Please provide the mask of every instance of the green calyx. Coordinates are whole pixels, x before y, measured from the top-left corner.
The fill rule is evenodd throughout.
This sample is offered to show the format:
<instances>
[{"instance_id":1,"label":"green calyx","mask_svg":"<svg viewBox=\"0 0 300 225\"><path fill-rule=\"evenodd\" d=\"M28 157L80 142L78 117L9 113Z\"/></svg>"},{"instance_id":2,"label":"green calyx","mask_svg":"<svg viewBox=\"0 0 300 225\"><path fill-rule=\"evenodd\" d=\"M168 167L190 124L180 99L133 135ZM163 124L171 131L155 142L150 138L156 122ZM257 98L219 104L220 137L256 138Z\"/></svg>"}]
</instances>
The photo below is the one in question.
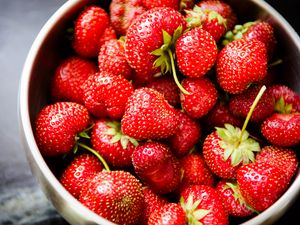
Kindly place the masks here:
<instances>
[{"instance_id":1,"label":"green calyx","mask_svg":"<svg viewBox=\"0 0 300 225\"><path fill-rule=\"evenodd\" d=\"M199 199L195 201L194 200L192 195L189 195L187 201L185 202L183 197L181 197L180 202L181 205L185 213L186 217L187 224L192 225L204 225L199 221L202 219L208 214L209 214L211 210L209 209L198 209L199 204L201 203L201 199Z\"/></svg>"},{"instance_id":2,"label":"green calyx","mask_svg":"<svg viewBox=\"0 0 300 225\"><path fill-rule=\"evenodd\" d=\"M274 110L277 112L281 113L282 114L289 114L291 113L293 108L292 104L286 104L284 99L282 95L277 102L275 102Z\"/></svg>"},{"instance_id":3,"label":"green calyx","mask_svg":"<svg viewBox=\"0 0 300 225\"><path fill-rule=\"evenodd\" d=\"M92 128L93 128L94 124L91 124L91 125L82 131L78 133L75 137L75 144L73 148L73 153L76 154L78 149L78 144L79 140L83 139L82 138L86 139L90 139L89 132Z\"/></svg>"},{"instance_id":4,"label":"green calyx","mask_svg":"<svg viewBox=\"0 0 300 225\"><path fill-rule=\"evenodd\" d=\"M193 9L194 10L185 10L185 13L189 16L186 19L187 25L189 28L198 27L202 25L203 21L204 21L206 16L200 6L195 5Z\"/></svg>"}]
</instances>

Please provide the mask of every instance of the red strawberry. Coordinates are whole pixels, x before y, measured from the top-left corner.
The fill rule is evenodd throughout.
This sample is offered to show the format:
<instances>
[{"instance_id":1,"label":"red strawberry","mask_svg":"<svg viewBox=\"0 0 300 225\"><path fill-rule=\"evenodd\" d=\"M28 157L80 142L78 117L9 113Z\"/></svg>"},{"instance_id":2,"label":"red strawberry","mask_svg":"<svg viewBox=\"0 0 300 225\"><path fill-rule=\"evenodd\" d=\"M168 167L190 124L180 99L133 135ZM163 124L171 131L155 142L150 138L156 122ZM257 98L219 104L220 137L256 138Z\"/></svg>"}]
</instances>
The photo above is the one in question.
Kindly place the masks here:
<instances>
[{"instance_id":1,"label":"red strawberry","mask_svg":"<svg viewBox=\"0 0 300 225\"><path fill-rule=\"evenodd\" d=\"M269 89L274 99L275 105L275 110L280 113L300 112L300 96L294 91L287 86L285 85L280 84L271 85Z\"/></svg>"},{"instance_id":2,"label":"red strawberry","mask_svg":"<svg viewBox=\"0 0 300 225\"><path fill-rule=\"evenodd\" d=\"M146 9L143 5L142 0L112 0L110 4L109 10L110 14L110 20L112 25L116 31L119 35L126 35L127 30L128 28L135 19L140 15L146 11Z\"/></svg>"},{"instance_id":3,"label":"red strawberry","mask_svg":"<svg viewBox=\"0 0 300 225\"><path fill-rule=\"evenodd\" d=\"M107 163L116 167L125 167L131 165L131 156L133 151L138 144L138 142L131 138L127 136L122 134L121 130L120 125L117 121L110 121L103 119L99 119L94 125L92 129L91 136L91 142L93 149L97 151L104 159Z\"/></svg>"},{"instance_id":4,"label":"red strawberry","mask_svg":"<svg viewBox=\"0 0 300 225\"><path fill-rule=\"evenodd\" d=\"M219 84L225 91L233 94L237 94L242 92L247 89L249 85L253 82L262 80L266 76L267 72L267 60L266 49L263 43L259 41L255 40L246 40L242 39L240 40L236 40L230 43L223 48L220 53L218 57L216 66L217 74L217 79Z\"/></svg>"},{"instance_id":5,"label":"red strawberry","mask_svg":"<svg viewBox=\"0 0 300 225\"><path fill-rule=\"evenodd\" d=\"M135 69L139 80L144 82L152 79L154 75L158 73L162 70L162 72L171 71L171 61L174 59L169 55L173 55L172 50L177 38L186 27L186 23L183 16L177 11L168 7L157 7L147 11L135 20L128 29L125 44L125 54L130 66Z\"/></svg>"},{"instance_id":6,"label":"red strawberry","mask_svg":"<svg viewBox=\"0 0 300 225\"><path fill-rule=\"evenodd\" d=\"M116 32L112 26L110 24L104 31L100 38L99 43L99 47L101 47L105 42L110 40L118 38L117 37Z\"/></svg>"},{"instance_id":7,"label":"red strawberry","mask_svg":"<svg viewBox=\"0 0 300 225\"><path fill-rule=\"evenodd\" d=\"M173 152L176 156L181 157L187 154L196 144L199 140L201 136L201 127L198 121L191 119L186 113L179 111L178 110L178 114L179 124L177 132L175 134L168 138L168 142Z\"/></svg>"},{"instance_id":8,"label":"red strawberry","mask_svg":"<svg viewBox=\"0 0 300 225\"><path fill-rule=\"evenodd\" d=\"M124 113L126 103L133 90L132 84L122 76L117 76L107 72L103 71L95 74L95 75L90 77L84 84L84 99L85 105L90 112L97 117L101 117L108 116L112 119L121 119Z\"/></svg>"},{"instance_id":9,"label":"red strawberry","mask_svg":"<svg viewBox=\"0 0 300 225\"><path fill-rule=\"evenodd\" d=\"M240 94L232 96L231 97L229 101L229 109L232 114L238 117L244 118L245 119L249 111L251 106L257 95L262 85L256 85L249 88L244 92ZM250 119L250 121L257 122L261 122L264 120L274 112L274 105L271 92L267 89L262 96L259 102L256 106Z\"/></svg>"},{"instance_id":10,"label":"red strawberry","mask_svg":"<svg viewBox=\"0 0 300 225\"><path fill-rule=\"evenodd\" d=\"M126 107L125 113L121 121L121 127L123 133L138 140L153 139L159 139L166 138L172 135L177 131L179 123L176 110L170 105L166 101L162 94L155 90L150 88L139 88L141 89L136 89L132 95L128 100Z\"/></svg>"},{"instance_id":11,"label":"red strawberry","mask_svg":"<svg viewBox=\"0 0 300 225\"><path fill-rule=\"evenodd\" d=\"M106 29L109 25L109 17L105 10L97 6L89 6L76 18L75 25L73 41L73 47L76 53L84 57L97 57L100 47L99 45L101 37Z\"/></svg>"},{"instance_id":12,"label":"red strawberry","mask_svg":"<svg viewBox=\"0 0 300 225\"><path fill-rule=\"evenodd\" d=\"M79 198L82 186L93 176L97 173L103 170L103 168L102 164L97 157L91 154L81 154L83 155L76 156L71 162L68 166L63 172L62 176L60 177L60 181L61 183L67 190L69 192L76 198Z\"/></svg>"},{"instance_id":13,"label":"red strawberry","mask_svg":"<svg viewBox=\"0 0 300 225\"><path fill-rule=\"evenodd\" d=\"M179 37L176 43L176 54L177 64L180 70L184 75L189 77L198 78L204 75L211 69L215 62L217 58L218 53L216 44L212 36L206 31L200 28L195 28L188 31Z\"/></svg>"},{"instance_id":14,"label":"red strawberry","mask_svg":"<svg viewBox=\"0 0 300 225\"><path fill-rule=\"evenodd\" d=\"M35 135L37 144L41 153L45 156L55 156L63 154L68 152L75 146L76 142L76 138L77 134L83 131L88 126L90 119L88 111L85 107L77 103L69 102L60 102L45 106L38 114L35 123Z\"/></svg>"},{"instance_id":15,"label":"red strawberry","mask_svg":"<svg viewBox=\"0 0 300 225\"><path fill-rule=\"evenodd\" d=\"M180 166L179 162L172 153L168 146L158 142L147 142L138 146L137 146L133 153L132 157L132 161L136 174L154 191L161 194L168 193L174 191L178 187L180 180Z\"/></svg>"},{"instance_id":16,"label":"red strawberry","mask_svg":"<svg viewBox=\"0 0 300 225\"><path fill-rule=\"evenodd\" d=\"M269 117L265 120L261 126L261 131L263 135L271 144L279 146L286 147L292 146L297 144L300 143L300 113L284 114L275 113Z\"/></svg>"},{"instance_id":17,"label":"red strawberry","mask_svg":"<svg viewBox=\"0 0 300 225\"><path fill-rule=\"evenodd\" d=\"M173 225L185 225L185 213L180 205L176 203L168 203L162 207L151 214L148 221L148 225L166 225L164 224Z\"/></svg>"},{"instance_id":18,"label":"red strawberry","mask_svg":"<svg viewBox=\"0 0 300 225\"><path fill-rule=\"evenodd\" d=\"M152 81L146 84L146 88L147 87L154 89L163 94L168 103L174 106L176 106L180 104L180 99L179 90L176 84L172 78L168 76L162 76L157 78L156 78Z\"/></svg>"},{"instance_id":19,"label":"red strawberry","mask_svg":"<svg viewBox=\"0 0 300 225\"><path fill-rule=\"evenodd\" d=\"M52 79L51 88L51 96L53 101L70 101L79 103L83 104L83 84L86 79L98 71L96 65L88 60L82 59L78 57L69 57L61 62L57 68L54 75Z\"/></svg>"},{"instance_id":20,"label":"red strawberry","mask_svg":"<svg viewBox=\"0 0 300 225\"><path fill-rule=\"evenodd\" d=\"M241 195L240 192L239 188L236 182L231 182L224 180L220 180L217 185L216 188L219 194L223 201L224 206L228 214L233 216L240 217L244 217L252 215L255 211L249 206L247 204Z\"/></svg>"},{"instance_id":21,"label":"red strawberry","mask_svg":"<svg viewBox=\"0 0 300 225\"><path fill-rule=\"evenodd\" d=\"M228 216L225 210L221 199L218 194L216 190L209 186L201 185L192 185L184 190L181 195L181 199L180 201L186 215L186 220L190 224L197 224L198 221L204 225L224 225L229 224Z\"/></svg>"},{"instance_id":22,"label":"red strawberry","mask_svg":"<svg viewBox=\"0 0 300 225\"><path fill-rule=\"evenodd\" d=\"M98 61L99 71L101 72L103 71L108 72L114 75L121 75L127 79L131 79L130 78L133 72L127 61L125 57L124 42L120 40L113 39L106 42L101 46L98 57Z\"/></svg>"},{"instance_id":23,"label":"red strawberry","mask_svg":"<svg viewBox=\"0 0 300 225\"><path fill-rule=\"evenodd\" d=\"M148 0L142 0L143 4L147 9L151 9L157 7L168 7L172 8L176 10L179 10L179 0L160 0L156 1Z\"/></svg>"},{"instance_id":24,"label":"red strawberry","mask_svg":"<svg viewBox=\"0 0 300 225\"><path fill-rule=\"evenodd\" d=\"M213 83L207 78L201 77L203 78L187 78L183 80L182 84L183 88L189 92L189 94L180 93L181 103L183 108L190 117L194 118L198 118L202 117L208 113L213 107L217 101L218 94L216 89Z\"/></svg>"},{"instance_id":25,"label":"red strawberry","mask_svg":"<svg viewBox=\"0 0 300 225\"><path fill-rule=\"evenodd\" d=\"M114 223L122 225L132 225L137 223L140 216L143 211L144 204L144 200L141 183L132 175L128 172L122 171L104 171L99 173L83 186L79 200L84 205L97 214L109 220Z\"/></svg>"},{"instance_id":26,"label":"red strawberry","mask_svg":"<svg viewBox=\"0 0 300 225\"><path fill-rule=\"evenodd\" d=\"M155 211L161 209L164 205L168 203L168 200L152 191L152 189L146 186L147 187L143 187L144 200L145 200L144 210L139 221L139 224L142 225L146 225L148 224L148 220L151 214Z\"/></svg>"},{"instance_id":27,"label":"red strawberry","mask_svg":"<svg viewBox=\"0 0 300 225\"><path fill-rule=\"evenodd\" d=\"M261 161L261 162L252 163L246 164L240 167L237 172L237 182L239 186L241 194L247 203L251 207L255 210L260 212L266 209L274 203L283 193L286 190L287 184L286 174L277 166L273 166L266 162Z\"/></svg>"}]
</instances>

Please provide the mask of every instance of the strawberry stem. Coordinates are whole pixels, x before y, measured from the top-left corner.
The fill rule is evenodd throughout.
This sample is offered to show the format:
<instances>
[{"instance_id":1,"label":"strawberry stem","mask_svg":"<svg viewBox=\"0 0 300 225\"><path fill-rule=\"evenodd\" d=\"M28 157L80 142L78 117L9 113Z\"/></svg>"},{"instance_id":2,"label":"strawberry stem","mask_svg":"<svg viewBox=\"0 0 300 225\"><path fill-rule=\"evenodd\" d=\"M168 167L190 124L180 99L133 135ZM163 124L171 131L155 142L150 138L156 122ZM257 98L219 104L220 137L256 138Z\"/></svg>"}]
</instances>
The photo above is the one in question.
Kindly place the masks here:
<instances>
[{"instance_id":1,"label":"strawberry stem","mask_svg":"<svg viewBox=\"0 0 300 225\"><path fill-rule=\"evenodd\" d=\"M90 151L92 153L100 160L103 165L106 171L107 170L109 172L111 171L108 165L101 155L96 151L88 146L82 143L77 143L77 145L85 149L86 150Z\"/></svg>"}]
</instances>

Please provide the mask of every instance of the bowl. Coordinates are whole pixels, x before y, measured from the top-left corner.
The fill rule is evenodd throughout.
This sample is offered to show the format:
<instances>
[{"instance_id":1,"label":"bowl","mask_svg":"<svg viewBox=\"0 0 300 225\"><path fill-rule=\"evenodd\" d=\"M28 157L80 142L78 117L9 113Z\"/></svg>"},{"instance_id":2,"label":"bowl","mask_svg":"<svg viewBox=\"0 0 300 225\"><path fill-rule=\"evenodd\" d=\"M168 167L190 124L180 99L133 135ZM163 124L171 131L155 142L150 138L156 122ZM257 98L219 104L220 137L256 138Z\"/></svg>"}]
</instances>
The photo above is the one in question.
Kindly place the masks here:
<instances>
[{"instance_id":1,"label":"bowl","mask_svg":"<svg viewBox=\"0 0 300 225\"><path fill-rule=\"evenodd\" d=\"M55 170L51 167L51 163L43 158L38 148L34 137L33 128L33 123L37 114L43 106L49 103L49 84L53 73L60 60L66 57L71 51L67 42L65 30L72 26L75 18L85 5L97 4L104 8L108 9L109 1L83 0L69 0L56 11L43 27L36 38L29 52L24 65L19 87L19 101L18 105L21 136L27 158L33 172L45 194L60 214L71 224L99 224L108 225L114 224L90 211L82 205L68 192L64 188L60 183L55 175ZM244 0L242 4L240 0L229 0L228 3L230 3L239 17L246 21L258 18L269 21L274 27L276 36L280 46L278 54L284 62L279 68L282 72L285 81L290 87L298 92L300 91L300 40L297 34L285 19L272 7L262 0ZM293 203L300 193L300 175L299 169L294 179L287 191L270 207L258 215L243 223L245 225L272 224L282 216Z\"/></svg>"}]
</instances>

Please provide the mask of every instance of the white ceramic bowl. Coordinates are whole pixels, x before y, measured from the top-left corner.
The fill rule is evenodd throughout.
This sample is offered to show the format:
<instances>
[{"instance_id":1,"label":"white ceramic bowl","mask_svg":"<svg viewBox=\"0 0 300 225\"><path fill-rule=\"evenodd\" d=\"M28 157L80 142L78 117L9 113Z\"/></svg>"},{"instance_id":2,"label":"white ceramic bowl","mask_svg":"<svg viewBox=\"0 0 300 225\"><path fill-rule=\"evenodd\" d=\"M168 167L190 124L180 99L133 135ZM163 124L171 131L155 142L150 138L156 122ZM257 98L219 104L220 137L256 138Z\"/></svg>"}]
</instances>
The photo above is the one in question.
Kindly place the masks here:
<instances>
[{"instance_id":1,"label":"white ceramic bowl","mask_svg":"<svg viewBox=\"0 0 300 225\"><path fill-rule=\"evenodd\" d=\"M55 12L40 31L33 44L27 57L20 82L19 95L19 118L23 143L26 151L27 157L33 173L36 177L46 195L60 214L71 224L101 224L106 225L113 224L92 212L83 206L65 190L58 180L49 166L40 153L35 140L32 128L33 122L38 112L43 106L49 102L49 90L50 78L60 60L67 55L70 50L67 46L65 36L65 30L73 24L74 19L83 8L84 5L96 3L105 8L108 8L109 1L81 0L69 0ZM294 30L280 14L264 1L260 0L229 0L228 2L232 5L238 16L246 21L253 20L257 18L269 21L275 28L276 35L279 42L279 49L280 55L284 62L281 67L283 78L291 88L300 92L300 39ZM243 224L246 225L271 224L280 218L288 209L300 193L300 176L298 170L296 176L290 187L278 201L266 210Z\"/></svg>"}]
</instances>

